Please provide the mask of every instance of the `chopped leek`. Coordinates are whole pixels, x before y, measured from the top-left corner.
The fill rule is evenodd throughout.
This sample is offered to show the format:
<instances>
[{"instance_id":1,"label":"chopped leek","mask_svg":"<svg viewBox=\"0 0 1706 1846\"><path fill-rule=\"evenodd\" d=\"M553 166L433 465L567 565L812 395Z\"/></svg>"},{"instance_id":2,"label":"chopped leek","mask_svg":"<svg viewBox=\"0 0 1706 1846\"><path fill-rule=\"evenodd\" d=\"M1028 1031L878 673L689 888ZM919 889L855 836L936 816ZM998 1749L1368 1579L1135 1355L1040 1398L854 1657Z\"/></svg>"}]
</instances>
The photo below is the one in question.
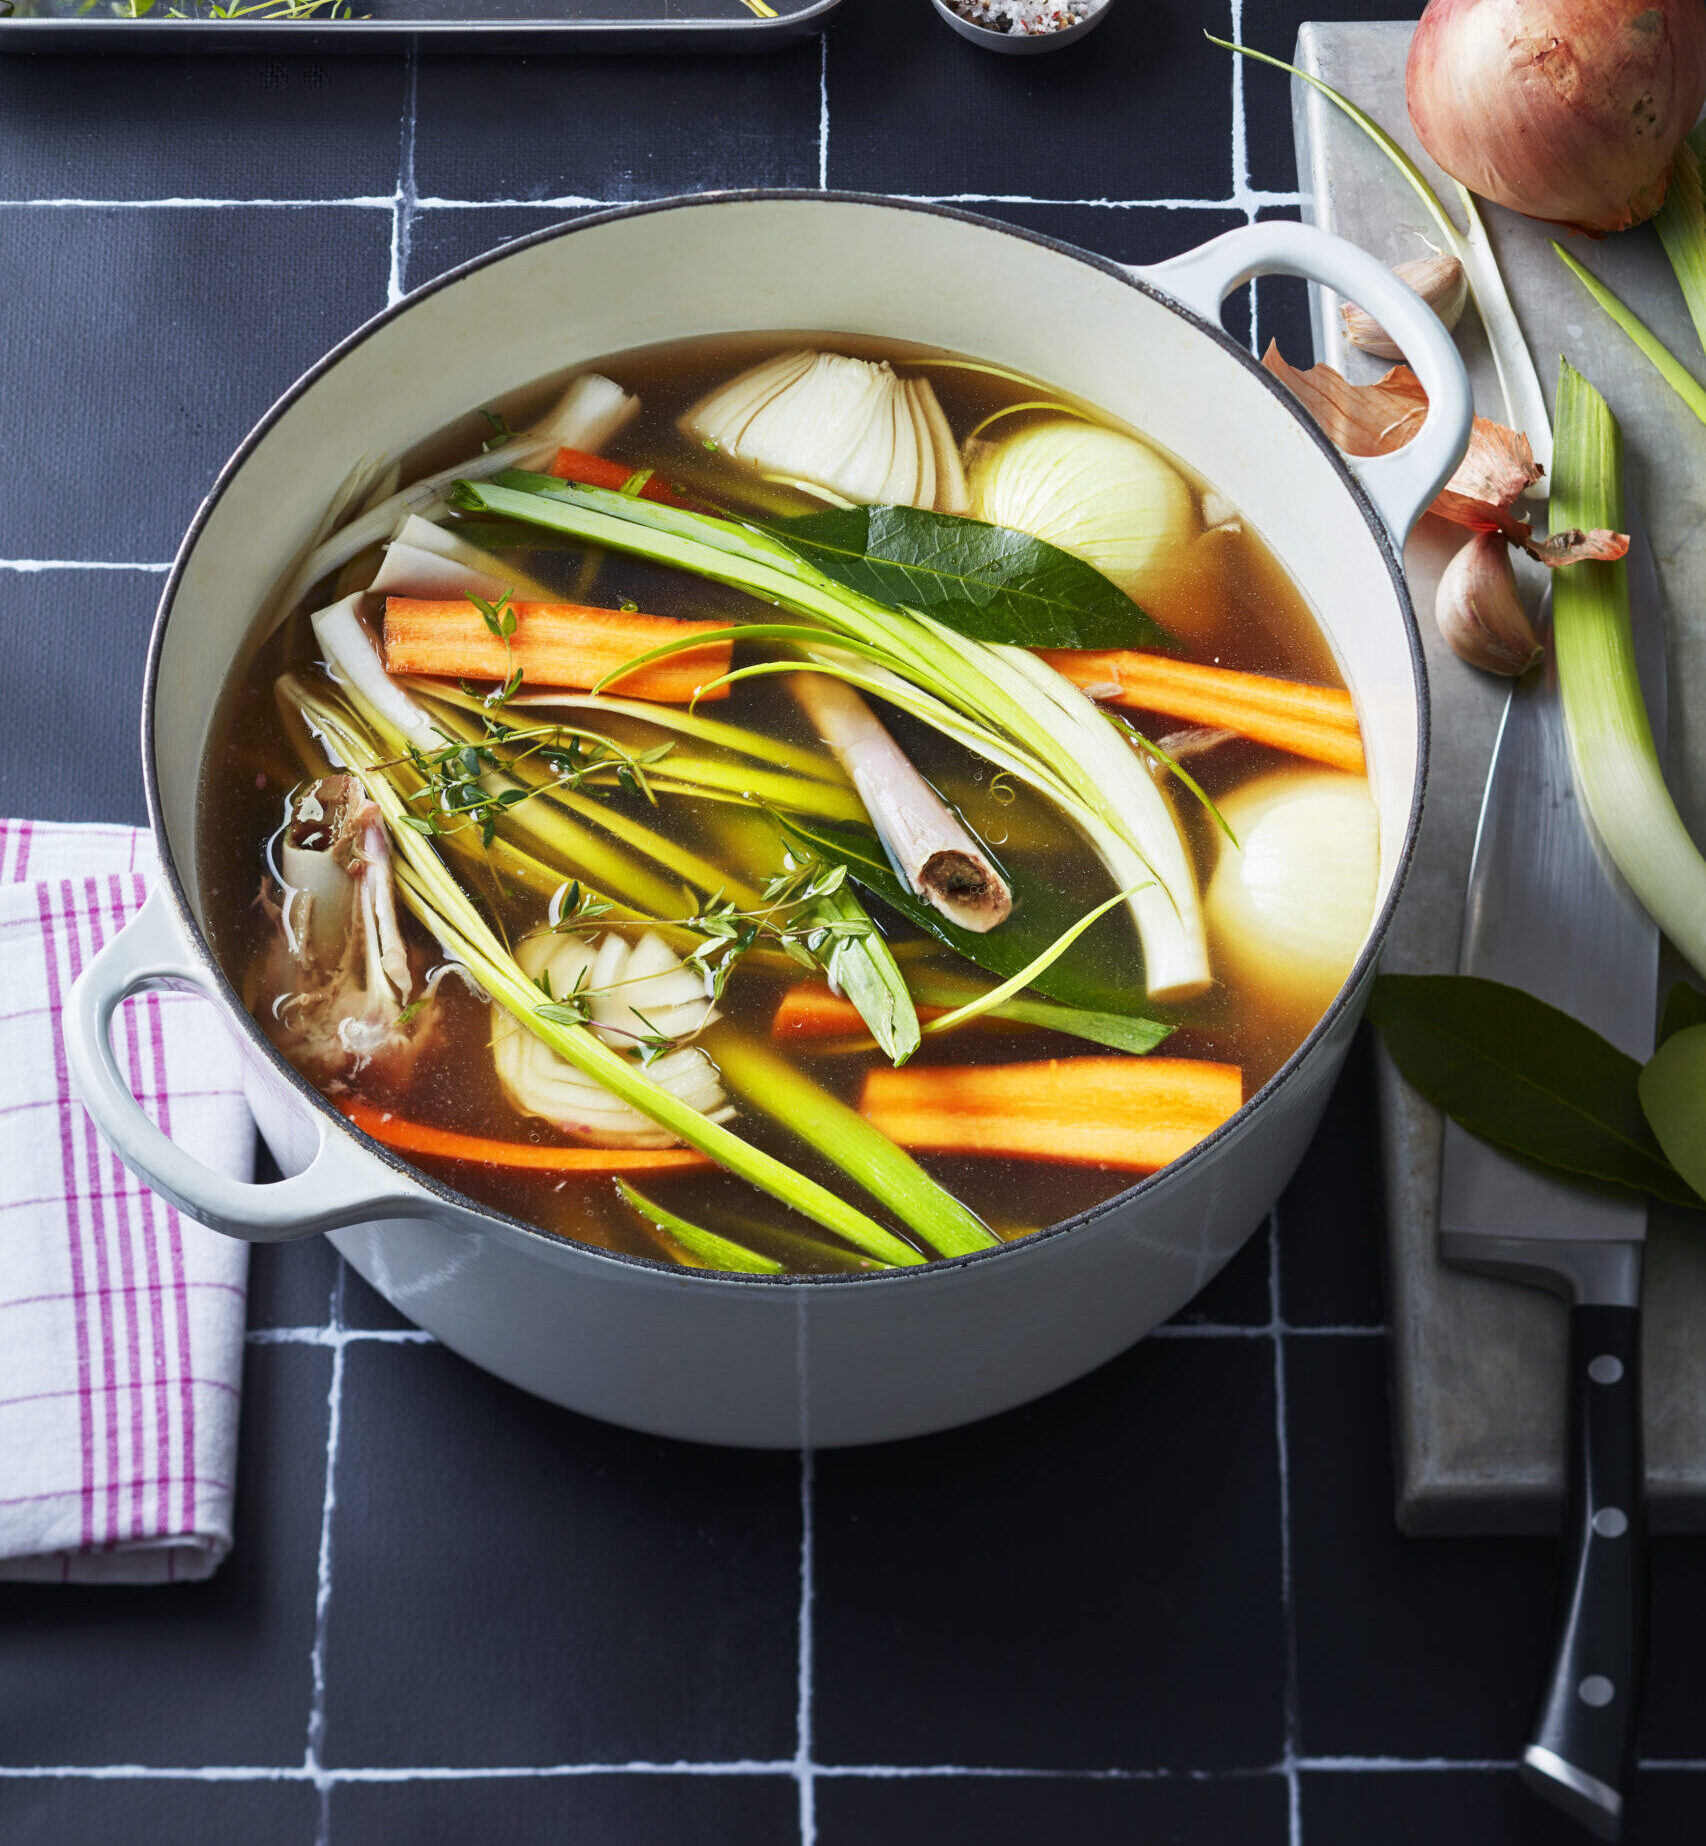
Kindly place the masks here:
<instances>
[{"instance_id":1,"label":"chopped leek","mask_svg":"<svg viewBox=\"0 0 1706 1846\"><path fill-rule=\"evenodd\" d=\"M1556 572L1553 587L1553 637L1563 708L1577 780L1598 835L1636 896L1696 971L1706 976L1706 862L1685 827L1663 780L1640 685L1632 637L1626 563L1581 562ZM1561 360L1552 516L1554 527L1625 527L1621 431L1601 394L1566 362Z\"/></svg>"},{"instance_id":2,"label":"chopped leek","mask_svg":"<svg viewBox=\"0 0 1706 1846\"><path fill-rule=\"evenodd\" d=\"M999 1241L976 1214L935 1182L914 1159L856 1110L824 1090L785 1059L724 1023L711 1027L702 1040L731 1090L812 1144L819 1153L892 1210L941 1256L957 1256L993 1246Z\"/></svg>"},{"instance_id":3,"label":"chopped leek","mask_svg":"<svg viewBox=\"0 0 1706 1846\"><path fill-rule=\"evenodd\" d=\"M684 1252L690 1266L752 1274L783 1274L785 1265L695 1224L651 1200L619 1177L615 1183L618 1193L633 1210L662 1234L666 1242Z\"/></svg>"},{"instance_id":4,"label":"chopped leek","mask_svg":"<svg viewBox=\"0 0 1706 1846\"><path fill-rule=\"evenodd\" d=\"M551 1017L550 1002L526 975L446 867L431 841L408 825L405 803L375 760L381 753L351 720L328 702L316 702L308 715L383 812L401 861L400 886L410 909L450 956L471 971L485 991L562 1059L714 1161L868 1253L895 1263L915 1264L923 1260L917 1250L824 1187L707 1118L663 1088L586 1028ZM863 1183L939 1249L938 1238L963 1241L969 1211L859 1117L855 1119L890 1150L864 1149ZM813 1133L790 1117L788 1122L809 1141ZM739 1049L738 1035L728 1035L727 1044Z\"/></svg>"},{"instance_id":5,"label":"chopped leek","mask_svg":"<svg viewBox=\"0 0 1706 1846\"><path fill-rule=\"evenodd\" d=\"M524 519L720 582L780 605L833 631L814 664L910 713L1038 789L1059 805L1095 848L1121 888L1137 889L1128 903L1144 949L1147 986L1153 996L1187 996L1207 986L1209 969L1199 898L1188 853L1166 799L1110 721L1060 676L1025 650L971 640L929 617L883 604L827 577L770 534L722 519L543 477L510 474L491 484L462 481L454 491L458 506ZM760 663L731 677L792 669L784 663ZM845 650L870 660L869 668L843 664L833 656Z\"/></svg>"}]
</instances>

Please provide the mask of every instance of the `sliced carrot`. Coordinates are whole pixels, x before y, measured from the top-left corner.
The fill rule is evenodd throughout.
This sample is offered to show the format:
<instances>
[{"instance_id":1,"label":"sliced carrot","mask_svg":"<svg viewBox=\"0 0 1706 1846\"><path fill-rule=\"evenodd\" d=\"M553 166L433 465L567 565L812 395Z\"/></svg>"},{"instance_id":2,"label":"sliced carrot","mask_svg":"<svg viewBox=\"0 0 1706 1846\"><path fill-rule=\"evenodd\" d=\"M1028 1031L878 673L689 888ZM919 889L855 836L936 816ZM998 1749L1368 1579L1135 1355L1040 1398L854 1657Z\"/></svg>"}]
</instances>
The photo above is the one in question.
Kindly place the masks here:
<instances>
[{"instance_id":1,"label":"sliced carrot","mask_svg":"<svg viewBox=\"0 0 1706 1846\"><path fill-rule=\"evenodd\" d=\"M711 1164L705 1156L689 1148L650 1149L559 1146L513 1142L461 1133L410 1120L353 1099L342 1098L337 1105L355 1127L398 1152L524 1170L542 1170L591 1176L649 1170L703 1168Z\"/></svg>"},{"instance_id":2,"label":"sliced carrot","mask_svg":"<svg viewBox=\"0 0 1706 1846\"><path fill-rule=\"evenodd\" d=\"M1227 1120L1242 1103L1242 1074L1236 1065L1175 1058L1114 1056L1072 1058L993 1066L964 1065L871 1070L866 1077L860 1112L894 1141L909 1149L963 1155L991 1155L1068 1164L1102 1165L1145 1174L1166 1165Z\"/></svg>"},{"instance_id":3,"label":"sliced carrot","mask_svg":"<svg viewBox=\"0 0 1706 1846\"><path fill-rule=\"evenodd\" d=\"M833 993L824 981L802 981L793 986L784 996L772 1018L771 1037L778 1039L824 1039L865 1032L864 1021L853 1003ZM940 1016L947 1008L919 1005L916 1009L920 1021Z\"/></svg>"},{"instance_id":4,"label":"sliced carrot","mask_svg":"<svg viewBox=\"0 0 1706 1846\"><path fill-rule=\"evenodd\" d=\"M1255 741L1357 774L1364 771L1364 753L1351 696L1342 688L1313 686L1134 650L1044 650L1041 657L1077 686L1103 702L1165 713L1193 723L1232 730Z\"/></svg>"},{"instance_id":5,"label":"sliced carrot","mask_svg":"<svg viewBox=\"0 0 1706 1846\"><path fill-rule=\"evenodd\" d=\"M388 597L382 637L386 668L393 673L502 682L518 667L530 687L592 688L609 673L658 646L690 635L700 624L674 618L563 603L513 602L516 624L508 650L471 602ZM684 703L730 669L733 644L725 640L686 650L610 683L613 694L665 703ZM706 699L727 696L727 686L706 690Z\"/></svg>"},{"instance_id":6,"label":"sliced carrot","mask_svg":"<svg viewBox=\"0 0 1706 1846\"><path fill-rule=\"evenodd\" d=\"M547 472L560 479L615 491L621 491L639 470L608 458L564 446L559 449ZM679 507L687 507L690 503L679 497L664 481L653 475L638 489L639 497Z\"/></svg>"}]
</instances>

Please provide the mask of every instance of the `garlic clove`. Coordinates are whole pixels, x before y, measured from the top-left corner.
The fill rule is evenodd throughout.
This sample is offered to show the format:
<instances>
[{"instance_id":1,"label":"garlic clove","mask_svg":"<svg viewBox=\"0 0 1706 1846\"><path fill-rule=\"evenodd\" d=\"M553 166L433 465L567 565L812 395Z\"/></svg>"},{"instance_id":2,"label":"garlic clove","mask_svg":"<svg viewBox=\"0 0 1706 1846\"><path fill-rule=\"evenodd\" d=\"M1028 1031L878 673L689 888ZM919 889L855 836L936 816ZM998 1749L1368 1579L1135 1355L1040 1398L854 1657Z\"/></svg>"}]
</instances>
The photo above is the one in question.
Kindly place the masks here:
<instances>
[{"instance_id":1,"label":"garlic clove","mask_svg":"<svg viewBox=\"0 0 1706 1846\"><path fill-rule=\"evenodd\" d=\"M1437 253L1394 266L1394 274L1409 285L1437 315L1448 331L1455 328L1467 302L1468 290L1466 273L1456 256ZM1406 355L1376 319L1355 304L1345 303L1340 309L1347 338L1352 345L1377 356L1401 361Z\"/></svg>"},{"instance_id":2,"label":"garlic clove","mask_svg":"<svg viewBox=\"0 0 1706 1846\"><path fill-rule=\"evenodd\" d=\"M1441 578L1436 595L1436 622L1445 641L1460 658L1483 670L1509 677L1521 676L1543 652L1523 604L1505 538L1497 532L1479 532L1454 555Z\"/></svg>"}]
</instances>

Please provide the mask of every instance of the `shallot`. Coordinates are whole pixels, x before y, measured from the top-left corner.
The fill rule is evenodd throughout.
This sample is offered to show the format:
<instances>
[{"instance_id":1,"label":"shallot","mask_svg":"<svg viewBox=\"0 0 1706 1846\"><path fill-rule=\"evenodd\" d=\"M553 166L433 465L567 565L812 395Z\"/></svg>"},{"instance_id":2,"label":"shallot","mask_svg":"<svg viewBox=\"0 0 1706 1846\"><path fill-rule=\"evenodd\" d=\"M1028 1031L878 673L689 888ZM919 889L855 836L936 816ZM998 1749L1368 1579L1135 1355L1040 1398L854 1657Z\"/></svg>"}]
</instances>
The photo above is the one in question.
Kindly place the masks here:
<instances>
[{"instance_id":1,"label":"shallot","mask_svg":"<svg viewBox=\"0 0 1706 1846\"><path fill-rule=\"evenodd\" d=\"M1592 234L1621 230L1649 219L1663 204L1673 158L1706 102L1706 11L1697 0L1429 0L1411 43L1405 79L1410 118L1425 149L1447 173L1478 194L1516 211Z\"/></svg>"}]
</instances>

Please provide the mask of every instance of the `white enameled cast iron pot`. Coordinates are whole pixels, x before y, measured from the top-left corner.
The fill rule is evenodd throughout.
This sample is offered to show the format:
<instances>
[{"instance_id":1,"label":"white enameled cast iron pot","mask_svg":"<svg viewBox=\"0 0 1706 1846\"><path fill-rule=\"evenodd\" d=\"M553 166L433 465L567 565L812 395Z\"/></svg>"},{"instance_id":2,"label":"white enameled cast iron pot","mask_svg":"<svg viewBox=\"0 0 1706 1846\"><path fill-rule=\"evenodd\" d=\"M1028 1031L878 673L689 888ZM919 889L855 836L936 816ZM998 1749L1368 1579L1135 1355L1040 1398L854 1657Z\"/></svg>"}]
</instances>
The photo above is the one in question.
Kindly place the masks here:
<instances>
[{"instance_id":1,"label":"white enameled cast iron pot","mask_svg":"<svg viewBox=\"0 0 1706 1846\"><path fill-rule=\"evenodd\" d=\"M686 1438L763 1446L856 1444L948 1427L1025 1401L1099 1365L1170 1315L1213 1276L1265 1215L1310 1140L1358 1019L1415 836L1425 772L1426 680L1400 567L1401 542L1465 448L1471 409L1464 369L1440 322L1378 262L1339 239L1292 223L1256 223L1155 268L1131 270L992 221L881 199L807 193L687 198L594 216L514 244L430 284L350 337L285 396L241 447L197 516L170 575L153 634L143 712L145 784L164 875L147 906L75 984L66 1029L72 1066L86 1106L129 1167L190 1215L230 1235L267 1242L327 1232L360 1273L409 1317L482 1367L556 1402L618 1423ZM761 329L845 331L927 343L1003 364L1100 405L1174 451L1229 496L1276 552L1315 609L1356 698L1383 841L1376 915L1348 983L1299 1052L1226 1125L1180 1160L1093 1211L1018 1243L951 1262L875 1276L779 1279L692 1272L541 1234L415 1171L354 1129L273 1051L214 962L203 934L195 818L209 728L220 691L256 641L256 613L317 526L329 488L365 456L403 452L436 428L526 382L602 355L686 336ZM1428 420L1408 448L1382 459L1345 460L1218 325L1221 300L1253 275L1303 275L1365 305L1393 332L1428 388ZM287 1179L267 1187L212 1174L153 1128L129 1093L110 1048L112 1014L123 998L149 987L186 987L212 1000L243 1049L253 1115Z\"/></svg>"}]
</instances>

